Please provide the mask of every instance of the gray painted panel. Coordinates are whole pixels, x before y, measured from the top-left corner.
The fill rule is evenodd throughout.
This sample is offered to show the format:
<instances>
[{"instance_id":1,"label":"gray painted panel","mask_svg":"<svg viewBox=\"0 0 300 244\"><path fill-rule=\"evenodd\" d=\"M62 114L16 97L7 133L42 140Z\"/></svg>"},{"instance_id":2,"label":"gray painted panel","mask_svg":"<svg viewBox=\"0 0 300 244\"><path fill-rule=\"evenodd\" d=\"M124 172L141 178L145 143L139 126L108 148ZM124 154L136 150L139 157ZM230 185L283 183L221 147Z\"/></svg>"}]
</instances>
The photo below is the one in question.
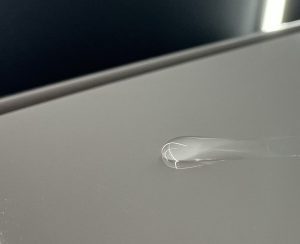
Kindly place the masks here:
<instances>
[{"instance_id":1,"label":"gray painted panel","mask_svg":"<svg viewBox=\"0 0 300 244\"><path fill-rule=\"evenodd\" d=\"M274 160L229 162L191 170L174 170L166 167L159 159L160 147L165 141L173 137L184 135L227 137L252 137L300 135L299 111L300 93L299 71L300 55L300 35L298 34L179 65L59 99L1 116L0 121L0 234L0 243L46 244L55 243L129 243L160 243L251 244L255 243L274 244L295 244L300 242L300 160Z\"/></svg>"}]
</instances>

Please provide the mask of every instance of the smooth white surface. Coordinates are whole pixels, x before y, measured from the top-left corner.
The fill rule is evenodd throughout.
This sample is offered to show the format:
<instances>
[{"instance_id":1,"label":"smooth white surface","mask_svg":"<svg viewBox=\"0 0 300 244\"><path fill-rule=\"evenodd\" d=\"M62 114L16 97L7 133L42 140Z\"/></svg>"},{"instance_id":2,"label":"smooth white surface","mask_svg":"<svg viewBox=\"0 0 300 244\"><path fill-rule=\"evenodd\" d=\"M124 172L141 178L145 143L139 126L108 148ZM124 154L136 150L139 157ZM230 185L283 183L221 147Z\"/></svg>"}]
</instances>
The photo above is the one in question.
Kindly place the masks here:
<instances>
[{"instance_id":1,"label":"smooth white surface","mask_svg":"<svg viewBox=\"0 0 300 244\"><path fill-rule=\"evenodd\" d=\"M176 136L193 135L216 137L251 137L299 135L300 71L300 35L292 35L229 52L144 75L28 108L0 117L0 206L3 212L0 216L0 243L44 244L57 243L71 244L92 243L149 243L180 244L184 243L227 244L283 244L298 244L300 240L300 160L276 160L230 162L197 169L176 171L165 166L160 159L160 148L165 141Z\"/></svg>"}]
</instances>

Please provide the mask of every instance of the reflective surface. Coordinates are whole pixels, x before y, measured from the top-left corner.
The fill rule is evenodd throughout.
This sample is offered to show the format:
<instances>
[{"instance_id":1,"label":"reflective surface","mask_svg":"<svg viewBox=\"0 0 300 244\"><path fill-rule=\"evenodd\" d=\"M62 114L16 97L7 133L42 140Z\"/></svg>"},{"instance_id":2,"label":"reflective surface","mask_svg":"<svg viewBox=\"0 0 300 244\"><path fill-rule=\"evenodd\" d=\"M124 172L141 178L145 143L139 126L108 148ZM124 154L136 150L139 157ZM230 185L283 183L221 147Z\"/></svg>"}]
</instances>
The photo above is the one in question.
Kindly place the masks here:
<instances>
[{"instance_id":1,"label":"reflective surface","mask_svg":"<svg viewBox=\"0 0 300 244\"><path fill-rule=\"evenodd\" d=\"M254 32L274 30L282 22L297 20L300 14L300 5L298 0L215 0L211 1L183 0L124 1L120 0L105 1L85 0L55 0L49 1L29 0L25 2L14 0L5 0L0 2L0 78L1 85L0 96L11 94L36 87L89 73L180 50L229 38L246 35Z\"/></svg>"},{"instance_id":2,"label":"reflective surface","mask_svg":"<svg viewBox=\"0 0 300 244\"><path fill-rule=\"evenodd\" d=\"M0 230L3 234L1 241L10 244L300 244L300 163L295 159L255 160L231 161L193 170L174 170L167 167L161 162L159 155L162 144L168 139L181 135L198 135L215 137L252 138L286 135L300 136L299 90L300 34L295 34L226 52L212 57L196 60L86 91L0 116L0 212L5 211L4 216L0 216Z\"/></svg>"},{"instance_id":3,"label":"reflective surface","mask_svg":"<svg viewBox=\"0 0 300 244\"><path fill-rule=\"evenodd\" d=\"M198 167L211 164L222 161L230 161L250 159L274 159L278 158L282 159L293 158L300 158L300 138L296 137L282 137L258 139L237 139L215 138L191 137L177 137L167 142L162 148L161 153L162 159L168 167L179 169L184 169Z\"/></svg>"}]
</instances>

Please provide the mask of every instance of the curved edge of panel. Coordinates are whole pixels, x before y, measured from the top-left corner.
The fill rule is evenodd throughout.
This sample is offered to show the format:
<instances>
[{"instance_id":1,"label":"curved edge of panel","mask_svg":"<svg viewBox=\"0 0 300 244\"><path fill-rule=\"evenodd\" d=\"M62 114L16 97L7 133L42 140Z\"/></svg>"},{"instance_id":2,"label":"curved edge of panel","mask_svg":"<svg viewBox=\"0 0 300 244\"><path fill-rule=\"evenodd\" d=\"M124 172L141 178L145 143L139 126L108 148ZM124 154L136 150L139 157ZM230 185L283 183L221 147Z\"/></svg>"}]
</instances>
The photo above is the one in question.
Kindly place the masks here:
<instances>
[{"instance_id":1,"label":"curved edge of panel","mask_svg":"<svg viewBox=\"0 0 300 244\"><path fill-rule=\"evenodd\" d=\"M62 81L55 84L49 85L2 98L0 100L0 115L30 106L82 91L106 84L146 73L197 59L253 44L269 40L280 37L300 31L300 21L296 21L290 23L284 24L281 29L275 32L265 33L256 33L245 37L241 37L192 48L161 56L121 66L104 71L102 71Z\"/></svg>"}]
</instances>

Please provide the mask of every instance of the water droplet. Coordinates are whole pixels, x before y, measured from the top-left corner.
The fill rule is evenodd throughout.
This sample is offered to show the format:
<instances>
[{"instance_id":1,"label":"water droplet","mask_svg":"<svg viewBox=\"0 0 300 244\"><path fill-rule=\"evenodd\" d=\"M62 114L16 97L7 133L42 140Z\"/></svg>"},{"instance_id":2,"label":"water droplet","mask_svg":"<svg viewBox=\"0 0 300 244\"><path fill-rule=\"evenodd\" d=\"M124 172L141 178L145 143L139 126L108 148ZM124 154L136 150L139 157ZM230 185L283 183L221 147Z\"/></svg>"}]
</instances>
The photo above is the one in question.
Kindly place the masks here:
<instances>
[{"instance_id":1,"label":"water droplet","mask_svg":"<svg viewBox=\"0 0 300 244\"><path fill-rule=\"evenodd\" d=\"M161 150L162 158L166 165L172 168L179 169L193 168L228 160L234 160L245 159L286 157L291 158L299 157L300 151L300 137L284 137L272 138L257 140L248 140L217 138L187 137L178 137L167 142Z\"/></svg>"}]
</instances>

